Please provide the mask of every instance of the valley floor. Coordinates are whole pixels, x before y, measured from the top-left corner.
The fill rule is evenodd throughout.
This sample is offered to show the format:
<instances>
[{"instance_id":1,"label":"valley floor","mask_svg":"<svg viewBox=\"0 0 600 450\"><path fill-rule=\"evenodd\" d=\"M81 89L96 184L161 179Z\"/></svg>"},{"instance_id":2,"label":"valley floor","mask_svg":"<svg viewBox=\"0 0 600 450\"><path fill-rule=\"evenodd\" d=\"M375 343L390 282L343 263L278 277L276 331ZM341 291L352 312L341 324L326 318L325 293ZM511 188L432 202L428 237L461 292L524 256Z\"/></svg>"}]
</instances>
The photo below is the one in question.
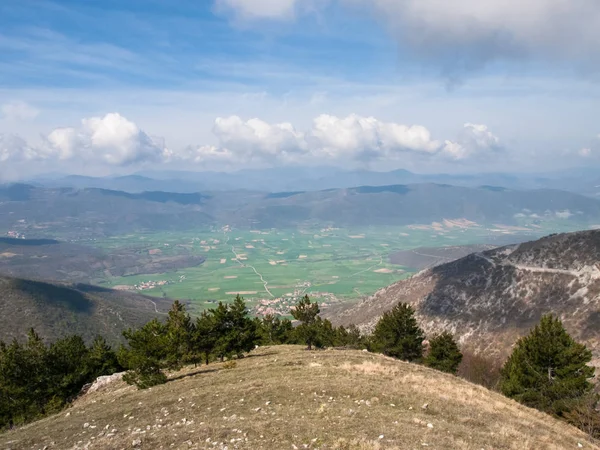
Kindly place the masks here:
<instances>
[{"instance_id":1,"label":"valley floor","mask_svg":"<svg viewBox=\"0 0 600 450\"><path fill-rule=\"evenodd\" d=\"M57 415L0 436L0 449L109 449L130 448L163 449L399 449L433 448L438 449L599 449L580 431L539 412L522 406L498 394L449 375L375 354L349 350L332 350L309 352L297 346L261 347L229 369L219 363L184 370L171 376L171 382L145 391L117 382L80 399L70 408Z\"/></svg>"}]
</instances>

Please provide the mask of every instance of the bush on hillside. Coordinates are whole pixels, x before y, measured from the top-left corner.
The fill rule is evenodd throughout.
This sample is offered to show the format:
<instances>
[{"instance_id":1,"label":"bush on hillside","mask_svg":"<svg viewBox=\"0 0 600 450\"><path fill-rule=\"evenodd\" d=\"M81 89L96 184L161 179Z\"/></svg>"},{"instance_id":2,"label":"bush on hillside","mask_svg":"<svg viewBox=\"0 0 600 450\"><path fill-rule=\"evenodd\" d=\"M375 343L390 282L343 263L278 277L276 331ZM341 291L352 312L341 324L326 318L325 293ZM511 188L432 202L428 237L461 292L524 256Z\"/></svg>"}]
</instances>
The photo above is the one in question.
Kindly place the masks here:
<instances>
[{"instance_id":1,"label":"bush on hillside","mask_svg":"<svg viewBox=\"0 0 600 450\"><path fill-rule=\"evenodd\" d=\"M456 342L451 334L447 332L443 332L429 340L429 350L423 364L434 369L453 374L456 374L459 366L462 360L463 356Z\"/></svg>"},{"instance_id":2,"label":"bush on hillside","mask_svg":"<svg viewBox=\"0 0 600 450\"><path fill-rule=\"evenodd\" d=\"M458 368L457 375L475 384L478 384L492 390L497 390L500 378L500 374L502 366L501 362L496 358L490 357L485 355L477 354L471 351L463 351L463 358Z\"/></svg>"},{"instance_id":3,"label":"bush on hillside","mask_svg":"<svg viewBox=\"0 0 600 450\"><path fill-rule=\"evenodd\" d=\"M355 325L351 325L346 328L341 326L336 329L336 345L342 347L353 349L362 349L367 348L367 338L361 335L359 328Z\"/></svg>"}]
</instances>

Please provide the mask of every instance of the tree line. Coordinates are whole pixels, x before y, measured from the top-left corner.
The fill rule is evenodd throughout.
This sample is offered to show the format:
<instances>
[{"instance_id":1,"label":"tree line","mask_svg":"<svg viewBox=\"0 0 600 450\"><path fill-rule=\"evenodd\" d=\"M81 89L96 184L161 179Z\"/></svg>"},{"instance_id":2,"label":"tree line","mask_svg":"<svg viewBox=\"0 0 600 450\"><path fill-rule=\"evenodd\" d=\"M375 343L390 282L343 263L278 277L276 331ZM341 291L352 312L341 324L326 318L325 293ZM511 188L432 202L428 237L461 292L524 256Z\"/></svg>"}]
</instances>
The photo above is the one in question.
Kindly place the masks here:
<instances>
[{"instance_id":1,"label":"tree line","mask_svg":"<svg viewBox=\"0 0 600 450\"><path fill-rule=\"evenodd\" d=\"M402 360L420 364L455 375L464 356L451 333L445 332L426 339L425 333L418 325L414 310L410 305L401 303L382 316L370 335L362 334L356 326L334 327L329 320L321 318L318 304L305 295L290 312L297 322L269 315L261 319L251 317L243 299L238 295L231 304L220 303L216 308L205 311L193 321L182 302L175 301L165 321L153 320L139 328L126 330L123 334L127 343L114 351L100 336L88 348L80 336L70 336L47 346L32 329L24 345L14 340L10 345L0 342L0 429L24 423L58 411L78 395L83 387L99 376L126 370L123 380L142 389L168 382L166 372L179 369L186 365L208 364L238 358L260 345L303 344L308 350L330 347L365 349ZM596 436L600 436L600 420L595 408L599 400L593 393L594 368L588 365L592 357L591 352L568 335L559 319L548 314L528 335L517 342L513 352L500 371L500 379L495 388L505 395L522 403L566 420Z\"/></svg>"}]
</instances>

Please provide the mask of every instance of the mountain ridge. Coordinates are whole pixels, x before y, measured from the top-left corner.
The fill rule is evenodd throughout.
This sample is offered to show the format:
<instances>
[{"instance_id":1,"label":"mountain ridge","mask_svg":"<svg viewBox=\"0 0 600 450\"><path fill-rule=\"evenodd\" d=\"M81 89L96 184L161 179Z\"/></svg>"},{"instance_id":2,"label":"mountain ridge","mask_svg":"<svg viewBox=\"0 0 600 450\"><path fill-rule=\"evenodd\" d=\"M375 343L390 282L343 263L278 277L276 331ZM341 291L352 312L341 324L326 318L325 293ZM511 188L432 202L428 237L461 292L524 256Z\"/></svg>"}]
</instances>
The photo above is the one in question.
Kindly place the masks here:
<instances>
[{"instance_id":1,"label":"mountain ridge","mask_svg":"<svg viewBox=\"0 0 600 450\"><path fill-rule=\"evenodd\" d=\"M172 301L168 299L149 297L138 294L113 290L85 284L53 282L11 277L0 275L0 341L9 342L15 339L24 340L29 329L34 328L41 337L51 342L73 334L81 335L86 342L90 343L99 334L113 344L123 343L122 331L128 328L139 326L154 318L163 316L168 312Z\"/></svg>"},{"instance_id":2,"label":"mountain ridge","mask_svg":"<svg viewBox=\"0 0 600 450\"><path fill-rule=\"evenodd\" d=\"M471 254L455 261L424 270L406 280L400 281L378 291L373 295L356 304L329 311L325 314L336 324L356 324L364 331L372 330L380 316L399 302L409 303L415 308L417 317L428 335L448 331L456 335L461 345L476 352L496 356L501 359L507 357L513 344L540 320L543 314L554 313L562 319L566 328L575 339L588 345L594 354L593 365L600 366L600 229L580 232L554 235L534 241Z\"/></svg>"}]
</instances>

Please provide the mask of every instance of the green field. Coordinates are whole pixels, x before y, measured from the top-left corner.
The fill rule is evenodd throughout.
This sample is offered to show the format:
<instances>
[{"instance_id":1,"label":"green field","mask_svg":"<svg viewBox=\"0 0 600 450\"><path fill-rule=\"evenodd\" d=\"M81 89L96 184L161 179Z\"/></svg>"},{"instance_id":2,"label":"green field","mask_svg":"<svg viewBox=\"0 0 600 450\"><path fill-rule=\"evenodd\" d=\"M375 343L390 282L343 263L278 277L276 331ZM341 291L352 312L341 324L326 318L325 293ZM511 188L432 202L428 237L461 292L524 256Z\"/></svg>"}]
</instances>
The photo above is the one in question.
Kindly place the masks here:
<instances>
[{"instance_id":1,"label":"green field","mask_svg":"<svg viewBox=\"0 0 600 450\"><path fill-rule=\"evenodd\" d=\"M356 300L394 282L412 275L415 269L390 264L388 257L394 251L415 248L484 243L498 238L510 243L511 236L528 236L532 238L559 231L572 231L576 226L564 221L559 223L537 224L523 223L521 229L493 226L449 227L443 226L370 227L353 229L336 229L324 228L285 230L233 230L226 227L189 233L162 233L122 236L94 242L99 247L114 249L128 247L148 251L160 251L163 255L176 254L180 248L205 257L206 261L200 266L182 269L170 273L113 278L104 281L107 287L133 288L149 282L168 283L142 291L147 294L190 300L197 311L212 306L216 301L229 301L240 292L252 306L263 304L262 312L269 308L279 312L283 311L301 295L307 294L325 303Z\"/></svg>"}]
</instances>

